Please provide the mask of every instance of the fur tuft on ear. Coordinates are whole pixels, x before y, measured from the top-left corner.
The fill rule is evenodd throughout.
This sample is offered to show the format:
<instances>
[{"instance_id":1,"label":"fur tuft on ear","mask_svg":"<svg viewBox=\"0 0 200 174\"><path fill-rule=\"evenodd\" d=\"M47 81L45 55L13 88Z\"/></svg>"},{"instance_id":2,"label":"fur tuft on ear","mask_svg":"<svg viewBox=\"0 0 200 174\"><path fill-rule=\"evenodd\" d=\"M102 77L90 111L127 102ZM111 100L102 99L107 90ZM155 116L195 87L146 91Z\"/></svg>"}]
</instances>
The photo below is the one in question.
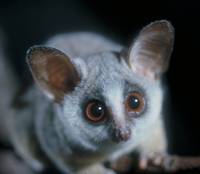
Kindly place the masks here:
<instances>
[{"instance_id":1,"label":"fur tuft on ear","mask_svg":"<svg viewBox=\"0 0 200 174\"><path fill-rule=\"evenodd\" d=\"M78 72L69 57L59 50L56 49L51 47L43 46L33 46L28 50L27 55L27 61L32 74L34 78L34 79L41 88L44 93L47 97L49 99L54 102L59 102L62 100L63 94L73 90L74 87L76 86L80 79Z\"/></svg>"},{"instance_id":2,"label":"fur tuft on ear","mask_svg":"<svg viewBox=\"0 0 200 174\"><path fill-rule=\"evenodd\" d=\"M157 21L150 24L143 29L138 36L134 41L129 49L128 54L126 59L129 65L133 72L136 72L146 77L154 80L159 78L162 73L166 70L173 48L174 36L174 30L173 26L169 22L165 20L160 20L162 21Z\"/></svg>"}]
</instances>

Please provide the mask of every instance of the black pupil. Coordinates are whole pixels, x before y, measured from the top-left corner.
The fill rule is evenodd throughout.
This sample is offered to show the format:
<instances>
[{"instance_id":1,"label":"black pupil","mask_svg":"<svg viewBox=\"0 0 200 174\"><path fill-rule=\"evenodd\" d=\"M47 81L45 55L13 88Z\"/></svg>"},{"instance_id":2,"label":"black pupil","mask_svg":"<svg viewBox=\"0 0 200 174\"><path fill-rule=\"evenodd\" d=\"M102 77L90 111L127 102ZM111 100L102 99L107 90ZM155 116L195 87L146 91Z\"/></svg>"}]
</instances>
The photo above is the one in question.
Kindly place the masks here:
<instances>
[{"instance_id":1,"label":"black pupil","mask_svg":"<svg viewBox=\"0 0 200 174\"><path fill-rule=\"evenodd\" d=\"M103 108L101 104L97 103L93 104L90 110L91 114L93 117L97 117L97 118L101 116L103 111Z\"/></svg>"},{"instance_id":2,"label":"black pupil","mask_svg":"<svg viewBox=\"0 0 200 174\"><path fill-rule=\"evenodd\" d=\"M140 101L137 96L130 96L128 100L128 104L131 109L138 109L140 105Z\"/></svg>"}]
</instances>

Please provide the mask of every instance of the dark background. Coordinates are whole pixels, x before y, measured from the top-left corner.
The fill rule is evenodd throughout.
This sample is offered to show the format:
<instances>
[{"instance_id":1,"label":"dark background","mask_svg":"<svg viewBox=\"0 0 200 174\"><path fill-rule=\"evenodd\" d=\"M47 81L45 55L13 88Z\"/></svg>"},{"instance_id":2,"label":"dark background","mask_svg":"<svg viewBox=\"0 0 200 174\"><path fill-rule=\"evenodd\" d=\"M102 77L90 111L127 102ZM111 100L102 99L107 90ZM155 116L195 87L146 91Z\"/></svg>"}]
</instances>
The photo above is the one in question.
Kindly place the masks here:
<instances>
[{"instance_id":1,"label":"dark background","mask_svg":"<svg viewBox=\"0 0 200 174\"><path fill-rule=\"evenodd\" d=\"M196 0L148 0L117 1L95 0L61 0L57 1L49 0L41 0L17 1L5 0L0 2L0 25L6 33L8 40L7 52L13 66L22 82L30 76L25 60L26 52L29 47L37 44L41 44L49 37L57 33L71 31L80 31L84 30L91 31L95 31L101 33L128 47L134 37L141 28L156 20L165 19L169 20L175 28L175 42L174 49L170 63L169 70L167 74L167 78L169 86L169 92L167 96L171 96L170 105L171 111L166 121L168 130L167 132L169 140L169 153L176 154L183 156L200 156L200 108L199 104L200 92L199 76L200 58L199 54L200 48L200 1Z\"/></svg>"}]
</instances>

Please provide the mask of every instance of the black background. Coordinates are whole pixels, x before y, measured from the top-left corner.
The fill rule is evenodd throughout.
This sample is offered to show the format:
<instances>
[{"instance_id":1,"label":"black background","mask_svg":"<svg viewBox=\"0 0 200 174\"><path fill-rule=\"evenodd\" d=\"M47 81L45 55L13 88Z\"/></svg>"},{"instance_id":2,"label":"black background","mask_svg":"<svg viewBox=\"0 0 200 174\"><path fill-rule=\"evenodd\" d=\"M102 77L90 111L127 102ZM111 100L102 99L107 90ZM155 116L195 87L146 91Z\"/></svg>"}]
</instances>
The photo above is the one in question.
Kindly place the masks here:
<instances>
[{"instance_id":1,"label":"black background","mask_svg":"<svg viewBox=\"0 0 200 174\"><path fill-rule=\"evenodd\" d=\"M0 25L6 33L8 40L7 52L13 66L14 66L19 77L22 81L30 76L25 60L26 52L28 48L36 44L41 44L49 37L57 33L71 31L81 31L83 30L99 32L128 47L134 37L141 28L156 20L165 19L169 20L175 28L175 40L174 49L167 74L167 78L169 86L169 90L171 111L166 121L168 129L167 133L169 140L169 153L185 156L200 156L200 108L199 104L200 92L199 76L200 58L199 52L200 48L200 1L196 0L148 0L117 1L95 0L62 0L58 1L48 0L41 0L17 1L5 0L0 2Z\"/></svg>"}]
</instances>

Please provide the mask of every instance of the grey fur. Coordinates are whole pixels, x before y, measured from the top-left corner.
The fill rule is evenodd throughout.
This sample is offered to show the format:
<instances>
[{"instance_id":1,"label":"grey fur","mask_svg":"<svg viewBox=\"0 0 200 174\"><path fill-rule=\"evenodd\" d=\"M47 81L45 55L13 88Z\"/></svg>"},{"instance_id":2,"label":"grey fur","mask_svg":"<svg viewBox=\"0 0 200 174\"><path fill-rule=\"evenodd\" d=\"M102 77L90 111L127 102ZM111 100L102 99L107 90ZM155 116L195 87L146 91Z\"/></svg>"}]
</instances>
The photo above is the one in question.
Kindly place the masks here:
<instances>
[{"instance_id":1,"label":"grey fur","mask_svg":"<svg viewBox=\"0 0 200 174\"><path fill-rule=\"evenodd\" d=\"M118 158L122 155L136 149L141 151L143 146L147 150L145 139L151 130L154 130L156 124L162 125L160 121L163 98L163 94L160 79L153 80L143 76L139 73L133 72L127 63L126 58L119 53L125 48L113 42L102 36L92 33L81 32L79 33L72 33L55 36L45 44L61 50L69 56L74 64L78 72L81 79L73 91L64 94L62 101L55 103L51 102L42 94L37 85L32 85L21 97L19 101L25 103L25 106L20 108L14 107L10 116L10 126L12 139L17 151L31 166L37 170L41 170L46 166L49 159L59 167L63 172L70 173L80 173L84 172L93 173L93 167L105 160L114 160ZM122 120L122 125L121 132L126 131L126 127L130 127L132 133L131 138L127 141L115 142L112 138L117 128L113 125L112 121L104 121L99 123L95 123L89 120L84 116L86 106L91 100L96 100L100 101L111 110L112 114L120 120ZM127 95L135 90L144 96L145 103L145 107L136 117L136 113L129 113L124 107L124 103ZM160 150L165 150L163 130L160 130L157 137L151 137L163 141L159 144L155 143L155 149ZM102 167L95 173L114 173L113 171L107 170ZM126 114L132 115L127 122L123 120Z\"/></svg>"}]
</instances>

